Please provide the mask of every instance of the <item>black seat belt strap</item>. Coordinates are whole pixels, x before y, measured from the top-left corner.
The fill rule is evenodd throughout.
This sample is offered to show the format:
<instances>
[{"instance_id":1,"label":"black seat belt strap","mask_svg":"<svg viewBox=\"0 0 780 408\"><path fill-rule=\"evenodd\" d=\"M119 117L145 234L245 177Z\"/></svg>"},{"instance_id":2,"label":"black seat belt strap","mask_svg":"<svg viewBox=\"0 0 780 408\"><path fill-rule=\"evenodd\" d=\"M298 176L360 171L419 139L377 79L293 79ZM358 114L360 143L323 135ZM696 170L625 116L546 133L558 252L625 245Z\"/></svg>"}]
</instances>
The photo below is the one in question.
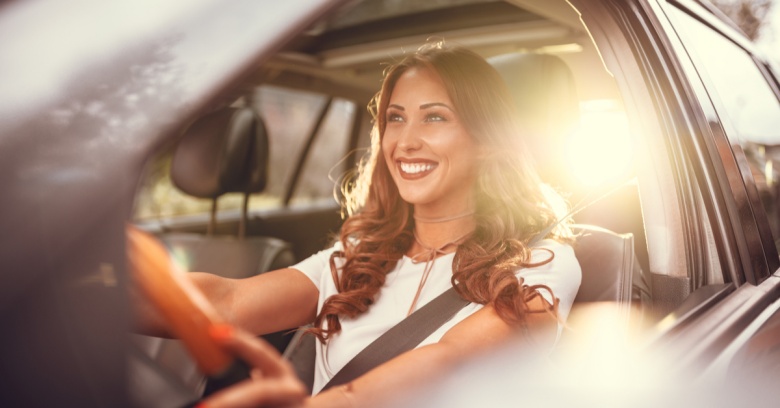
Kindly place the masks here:
<instances>
[{"instance_id":1,"label":"black seat belt strap","mask_svg":"<svg viewBox=\"0 0 780 408\"><path fill-rule=\"evenodd\" d=\"M385 362L405 352L413 349L426 338L454 316L459 311L470 302L461 298L454 288L450 288L434 299L413 313L372 342L351 360L323 387L323 391L329 388L347 383L353 380Z\"/></svg>"}]
</instances>

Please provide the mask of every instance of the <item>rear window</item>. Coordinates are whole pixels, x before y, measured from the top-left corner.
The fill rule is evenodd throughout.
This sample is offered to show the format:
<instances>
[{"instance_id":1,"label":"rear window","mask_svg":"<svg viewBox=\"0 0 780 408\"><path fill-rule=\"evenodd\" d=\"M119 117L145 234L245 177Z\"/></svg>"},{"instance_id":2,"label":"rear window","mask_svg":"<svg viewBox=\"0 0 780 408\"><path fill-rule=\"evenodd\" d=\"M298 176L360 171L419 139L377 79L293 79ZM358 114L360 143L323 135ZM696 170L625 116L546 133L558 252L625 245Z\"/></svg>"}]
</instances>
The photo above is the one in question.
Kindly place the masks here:
<instances>
[{"instance_id":1,"label":"rear window","mask_svg":"<svg viewBox=\"0 0 780 408\"><path fill-rule=\"evenodd\" d=\"M275 86L262 85L238 102L252 107L264 121L269 134L271 152L270 156L268 184L265 191L250 197L249 209L269 209L283 207L285 198L291 188L295 171L301 160L301 171L290 200L290 206L302 206L315 205L334 201L334 181L343 175L346 167L339 165L346 156L357 105L351 101L335 98L331 101L322 123L313 138L307 156L303 157L304 148L314 132L318 117L326 106L329 96L310 92L289 89ZM179 191L172 183L169 176L172 150L162 153L151 162L147 171L148 175L138 196L135 215L135 219L149 219L208 213L211 208L211 200L194 198ZM219 197L218 207L220 211L240 210L243 194L233 193Z\"/></svg>"}]
</instances>

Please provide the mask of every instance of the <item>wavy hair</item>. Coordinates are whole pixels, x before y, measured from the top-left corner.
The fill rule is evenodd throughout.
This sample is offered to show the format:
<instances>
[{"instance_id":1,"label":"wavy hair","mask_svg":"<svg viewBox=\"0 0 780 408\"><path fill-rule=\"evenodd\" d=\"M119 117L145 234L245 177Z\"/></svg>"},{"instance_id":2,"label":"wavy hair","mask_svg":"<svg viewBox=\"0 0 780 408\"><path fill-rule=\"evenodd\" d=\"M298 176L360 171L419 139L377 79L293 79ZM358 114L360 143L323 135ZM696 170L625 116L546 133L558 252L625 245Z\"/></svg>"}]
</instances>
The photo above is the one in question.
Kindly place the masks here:
<instances>
[{"instance_id":1,"label":"wavy hair","mask_svg":"<svg viewBox=\"0 0 780 408\"><path fill-rule=\"evenodd\" d=\"M426 45L386 70L382 87L368 107L374 117L369 154L358 167L357 176L343 185L343 204L348 214L338 236L344 250L332 254L330 267L338 293L326 299L310 331L323 342L341 330L340 317L355 318L369 309L385 282L386 276L413 244L413 207L401 198L381 151L381 142L386 124L385 114L395 84L404 73L412 69L427 69L439 75L460 119L470 134L486 151L475 186L475 230L457 249L453 263L452 284L464 299L482 304L492 304L501 318L513 324L522 325L529 310L529 302L547 287L525 285L515 275L517 268L539 266L531 263L530 240L553 224L566 213L566 205L562 198L538 177L523 141L525 132L517 117L515 105L505 83L496 70L477 54L459 47L450 47L439 42ZM546 237L564 241L572 237L567 222L560 222ZM343 258L343 264L337 268L335 258ZM548 310L557 312L557 302Z\"/></svg>"}]
</instances>

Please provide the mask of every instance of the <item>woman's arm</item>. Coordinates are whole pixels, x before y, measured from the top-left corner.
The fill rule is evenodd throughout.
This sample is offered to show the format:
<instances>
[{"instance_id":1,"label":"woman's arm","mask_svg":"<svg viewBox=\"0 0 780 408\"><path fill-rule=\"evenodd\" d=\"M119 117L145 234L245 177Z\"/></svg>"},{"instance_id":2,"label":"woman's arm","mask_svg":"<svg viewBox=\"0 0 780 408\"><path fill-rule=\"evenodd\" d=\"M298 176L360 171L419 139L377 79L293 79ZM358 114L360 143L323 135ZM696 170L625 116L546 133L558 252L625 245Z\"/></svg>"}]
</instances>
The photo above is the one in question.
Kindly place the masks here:
<instances>
[{"instance_id":1,"label":"woman's arm","mask_svg":"<svg viewBox=\"0 0 780 408\"><path fill-rule=\"evenodd\" d=\"M193 274L193 279L227 322L255 334L264 334L286 329L296 328L312 322L315 318L319 291L311 280L304 274L296 269L286 268L239 280L226 279L207 274Z\"/></svg>"},{"instance_id":2,"label":"woman's arm","mask_svg":"<svg viewBox=\"0 0 780 408\"><path fill-rule=\"evenodd\" d=\"M216 310L218 314L225 322L255 334L264 334L297 327L313 321L316 313L318 290L307 276L295 269L288 268L261 274L246 279L230 279L207 273L187 273L189 278ZM132 295L135 307L138 333L170 338L166 323L144 297L139 292Z\"/></svg>"},{"instance_id":3,"label":"woman's arm","mask_svg":"<svg viewBox=\"0 0 780 408\"><path fill-rule=\"evenodd\" d=\"M127 237L127 255L129 271L135 282L134 288L131 292L131 300L136 313L136 325L139 332L161 336L169 336L168 323L161 316L166 315L172 318L186 309L199 306L206 318L240 327L254 334L265 334L284 329L294 328L312 321L315 315L319 292L313 282L300 271L290 268L261 274L248 278L237 280L204 273L182 273L171 261L167 251L156 238L128 224L126 231Z\"/></svg>"}]
</instances>

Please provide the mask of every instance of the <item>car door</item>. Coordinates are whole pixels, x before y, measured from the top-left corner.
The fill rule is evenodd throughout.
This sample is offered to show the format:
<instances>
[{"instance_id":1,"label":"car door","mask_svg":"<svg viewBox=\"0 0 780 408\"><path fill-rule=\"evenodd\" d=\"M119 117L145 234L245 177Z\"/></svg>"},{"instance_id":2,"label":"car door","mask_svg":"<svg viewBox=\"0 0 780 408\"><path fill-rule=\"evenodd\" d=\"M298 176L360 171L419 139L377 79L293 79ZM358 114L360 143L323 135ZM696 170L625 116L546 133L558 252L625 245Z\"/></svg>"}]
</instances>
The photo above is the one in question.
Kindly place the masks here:
<instances>
[{"instance_id":1,"label":"car door","mask_svg":"<svg viewBox=\"0 0 780 408\"><path fill-rule=\"evenodd\" d=\"M717 18L717 10L688 1L670 1L661 5L679 40L673 42L676 54L682 63L706 118L709 129L708 148L713 163L719 160L722 166L717 185L709 187L709 195L722 194L742 268L730 271L731 281L736 287L733 293L716 303L688 328L676 334L686 352L686 360L693 364L710 365L714 356L731 347L750 325L761 325L768 317L764 310L778 298L778 221L775 147L780 141L780 94L777 81L764 57L733 27Z\"/></svg>"},{"instance_id":2,"label":"car door","mask_svg":"<svg viewBox=\"0 0 780 408\"><path fill-rule=\"evenodd\" d=\"M200 112L214 96L326 10L338 1L232 2L197 1L162 7L157 3L135 1L62 3L46 0L35 2L6 2L1 9L0 86L3 95L0 130L0 185L4 186L0 222L4 229L0 251L0 321L5 335L0 336L2 390L0 400L1 406L129 406L125 376L129 314L126 302L127 277L125 273L124 229L145 158L176 135L176 131Z\"/></svg>"},{"instance_id":3,"label":"car door","mask_svg":"<svg viewBox=\"0 0 780 408\"><path fill-rule=\"evenodd\" d=\"M656 345L667 345L677 366L708 366L777 296L775 272L780 265L774 241L776 220L773 196L774 176L768 140L752 139L753 128L770 129L775 136L779 114L776 80L750 43L711 8L695 2L646 0L622 2L572 2L580 11L610 70L615 74L646 152L640 163L639 181L648 240L655 305L668 315L650 331ZM745 89L750 89L750 102L745 100ZM733 83L735 76L746 82Z\"/></svg>"}]
</instances>

